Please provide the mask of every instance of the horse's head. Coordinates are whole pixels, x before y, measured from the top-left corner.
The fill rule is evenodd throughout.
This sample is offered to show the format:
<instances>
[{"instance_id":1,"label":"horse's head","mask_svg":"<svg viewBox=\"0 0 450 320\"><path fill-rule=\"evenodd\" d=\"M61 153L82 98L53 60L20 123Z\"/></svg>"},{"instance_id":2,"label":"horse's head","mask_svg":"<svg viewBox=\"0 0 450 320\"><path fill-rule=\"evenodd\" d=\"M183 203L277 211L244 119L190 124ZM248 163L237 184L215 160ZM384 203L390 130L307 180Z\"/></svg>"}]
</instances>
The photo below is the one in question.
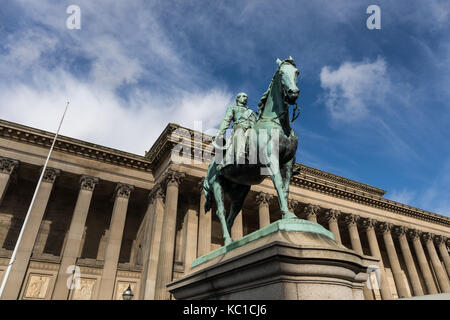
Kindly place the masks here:
<instances>
[{"instance_id":1,"label":"horse's head","mask_svg":"<svg viewBox=\"0 0 450 320\"><path fill-rule=\"evenodd\" d=\"M297 99L299 95L299 90L297 85L299 73L299 71L296 67L296 65L292 57L290 57L287 59L282 61L279 59L277 59L278 69L279 74L283 92L284 100L290 104L295 104Z\"/></svg>"}]
</instances>

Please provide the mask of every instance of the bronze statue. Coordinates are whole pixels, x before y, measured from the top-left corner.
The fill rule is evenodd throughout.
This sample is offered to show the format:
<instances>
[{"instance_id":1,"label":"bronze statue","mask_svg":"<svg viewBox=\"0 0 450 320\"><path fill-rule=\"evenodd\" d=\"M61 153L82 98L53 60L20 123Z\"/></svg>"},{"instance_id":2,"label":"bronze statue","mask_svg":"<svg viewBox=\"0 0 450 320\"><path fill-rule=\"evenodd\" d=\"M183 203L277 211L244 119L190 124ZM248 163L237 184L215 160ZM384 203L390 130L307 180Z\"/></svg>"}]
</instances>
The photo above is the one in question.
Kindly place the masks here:
<instances>
[{"instance_id":1,"label":"bronze statue","mask_svg":"<svg viewBox=\"0 0 450 320\"><path fill-rule=\"evenodd\" d=\"M241 116L231 117L228 113L219 130L219 134L225 130L233 119L236 126L240 123L245 123L245 131L252 131L254 135L248 135L250 145L256 145L258 150L263 150L264 152L257 152L258 158L256 163L226 163L214 161L210 164L203 186L203 190L206 198L205 210L207 213L211 209L213 197L217 205L217 214L221 223L225 246L232 242L230 235L232 225L236 216L242 208L245 199L252 185L261 183L267 175L271 177L278 195L278 200L283 219L296 218L295 214L288 209L288 203L289 187L295 163L295 157L298 141L298 137L289 124L298 117L295 107L292 120L289 119L289 105L295 105L299 94L297 84L299 72L293 59L291 57L282 61L277 59L278 67L267 90L260 100L257 120L253 123L249 120L240 122ZM224 193L229 195L231 202L231 208L228 216L225 220ZM246 102L246 96L237 96L242 98L242 103ZM241 145L236 148L241 151L244 146ZM240 105L228 108L240 108ZM244 115L248 112L243 110Z\"/></svg>"}]
</instances>

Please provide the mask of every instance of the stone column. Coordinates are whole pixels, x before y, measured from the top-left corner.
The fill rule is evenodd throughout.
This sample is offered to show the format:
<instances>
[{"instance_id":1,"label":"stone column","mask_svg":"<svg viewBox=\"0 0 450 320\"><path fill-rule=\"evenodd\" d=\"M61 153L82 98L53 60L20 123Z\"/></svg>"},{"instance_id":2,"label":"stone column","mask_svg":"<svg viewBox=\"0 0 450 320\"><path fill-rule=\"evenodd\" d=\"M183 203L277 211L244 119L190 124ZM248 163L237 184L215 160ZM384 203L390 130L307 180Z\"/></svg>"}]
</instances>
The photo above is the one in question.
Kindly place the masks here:
<instances>
[{"instance_id":1,"label":"stone column","mask_svg":"<svg viewBox=\"0 0 450 320\"><path fill-rule=\"evenodd\" d=\"M444 262L445 267L447 272L447 274L450 278L450 259L447 248L446 247L446 241L448 241L448 239L447 239L441 235L436 235L434 238L434 240L439 249L440 254Z\"/></svg>"},{"instance_id":2,"label":"stone column","mask_svg":"<svg viewBox=\"0 0 450 320\"><path fill-rule=\"evenodd\" d=\"M342 213L338 210L330 209L332 210L327 210L324 215L325 219L328 221L329 229L333 234L335 238L336 242L340 243L341 244L342 243L340 235L338 222L338 218L341 214Z\"/></svg>"},{"instance_id":3,"label":"stone column","mask_svg":"<svg viewBox=\"0 0 450 320\"><path fill-rule=\"evenodd\" d=\"M167 291L166 286L172 279L175 246L176 226L178 201L179 187L182 178L184 174L170 170L166 173L165 182L167 186L166 191L166 201L162 232L160 249L159 254L158 266L156 282L156 286L155 299L160 300L170 300L170 293Z\"/></svg>"},{"instance_id":4,"label":"stone column","mask_svg":"<svg viewBox=\"0 0 450 320\"><path fill-rule=\"evenodd\" d=\"M430 269L421 243L420 238L421 232L415 229L409 229L407 234L412 240L418 262L427 288L428 294L437 294L438 292Z\"/></svg>"},{"instance_id":5,"label":"stone column","mask_svg":"<svg viewBox=\"0 0 450 320\"><path fill-rule=\"evenodd\" d=\"M379 259L380 281L380 285L379 283L382 299L387 300L393 299L386 277L384 266L376 235L374 228L377 221L375 219L365 218L360 218L360 222L361 226L365 229L369 244L371 255Z\"/></svg>"},{"instance_id":6,"label":"stone column","mask_svg":"<svg viewBox=\"0 0 450 320\"><path fill-rule=\"evenodd\" d=\"M118 183L115 190L115 200L112 214L107 242L105 252L105 257L103 270L99 288L98 300L111 300L113 297L116 275L120 252L128 205L130 195L134 187L128 184Z\"/></svg>"},{"instance_id":7,"label":"stone column","mask_svg":"<svg viewBox=\"0 0 450 320\"><path fill-rule=\"evenodd\" d=\"M388 256L394 279L399 297L399 298L406 297L404 298L411 297L406 287L406 284L404 280L402 270L399 262L394 243L392 238L391 231L393 227L393 224L385 222L379 222L377 225L378 229L382 234Z\"/></svg>"},{"instance_id":8,"label":"stone column","mask_svg":"<svg viewBox=\"0 0 450 320\"><path fill-rule=\"evenodd\" d=\"M256 197L256 203L258 204L259 208L259 228L262 228L270 224L270 213L269 206L270 202L273 197L273 195L266 193L260 192L262 193L257 194Z\"/></svg>"},{"instance_id":9,"label":"stone column","mask_svg":"<svg viewBox=\"0 0 450 320\"><path fill-rule=\"evenodd\" d=\"M14 169L18 167L19 163L17 160L14 160L6 158L0 157L0 203L1 205L3 199L6 192L6 190L10 180L10 177Z\"/></svg>"},{"instance_id":10,"label":"stone column","mask_svg":"<svg viewBox=\"0 0 450 320\"><path fill-rule=\"evenodd\" d=\"M436 251L431 234L425 231L422 235L422 239L424 242L431 260L441 291L441 293L445 293L450 292L450 287L449 282L447 278L446 272L443 268Z\"/></svg>"},{"instance_id":11,"label":"stone column","mask_svg":"<svg viewBox=\"0 0 450 320\"><path fill-rule=\"evenodd\" d=\"M149 251L146 255L147 258L144 261L144 269L146 273L145 280L143 284L145 286L141 293L144 300L151 300L155 299L155 290L158 265L158 261L161 241L164 213L164 205L165 193L163 187L159 184L155 185L150 194L150 201L153 201L154 213L154 217L152 223L149 227L151 234L149 244Z\"/></svg>"},{"instance_id":12,"label":"stone column","mask_svg":"<svg viewBox=\"0 0 450 320\"><path fill-rule=\"evenodd\" d=\"M203 178L199 183L200 196L199 217L199 224L198 241L197 256L201 256L211 251L211 242L212 214L212 210L209 210L209 212L205 213L205 204L206 200L205 196L203 192Z\"/></svg>"},{"instance_id":13,"label":"stone column","mask_svg":"<svg viewBox=\"0 0 450 320\"><path fill-rule=\"evenodd\" d=\"M185 260L184 262L185 266L184 270L185 274L189 272L192 266L192 262L196 259L197 255L197 245L198 231L199 233L198 226L198 211L192 207L187 210L186 215L186 239L185 244L186 242Z\"/></svg>"},{"instance_id":14,"label":"stone column","mask_svg":"<svg viewBox=\"0 0 450 320\"><path fill-rule=\"evenodd\" d=\"M33 253L38 254L42 254L44 251L45 246L49 235L52 223L52 221L48 220L43 220L41 223L38 233L38 235L33 249Z\"/></svg>"},{"instance_id":15,"label":"stone column","mask_svg":"<svg viewBox=\"0 0 450 320\"><path fill-rule=\"evenodd\" d=\"M304 208L304 212L306 216L307 220L318 223L317 222L317 215L320 209L320 206L312 204L309 204Z\"/></svg>"},{"instance_id":16,"label":"stone column","mask_svg":"<svg viewBox=\"0 0 450 320\"><path fill-rule=\"evenodd\" d=\"M231 237L233 241L235 241L243 237L243 226L242 209L235 218L233 225L231 229Z\"/></svg>"},{"instance_id":17,"label":"stone column","mask_svg":"<svg viewBox=\"0 0 450 320\"><path fill-rule=\"evenodd\" d=\"M344 214L343 219L344 224L347 226L349 233L352 246L352 249L361 254L365 254L363 252L361 243L357 227L357 221L359 220L359 216L358 215L348 214Z\"/></svg>"},{"instance_id":18,"label":"stone column","mask_svg":"<svg viewBox=\"0 0 450 320\"><path fill-rule=\"evenodd\" d=\"M352 247L352 249L356 251L359 254L364 255L357 227L357 221L359 220L359 216L357 215L349 214L345 214L344 217L344 223L347 227L349 231ZM373 300L373 295L370 289L366 286L364 286L363 291L364 296L365 300Z\"/></svg>"},{"instance_id":19,"label":"stone column","mask_svg":"<svg viewBox=\"0 0 450 320\"><path fill-rule=\"evenodd\" d=\"M394 226L394 234L398 237L402 252L405 262L410 280L412 285L413 291L415 296L420 296L424 294L420 281L416 268L409 246L406 234L407 229L402 226Z\"/></svg>"},{"instance_id":20,"label":"stone column","mask_svg":"<svg viewBox=\"0 0 450 320\"><path fill-rule=\"evenodd\" d=\"M58 274L56 279L55 288L53 292L53 299L58 300L64 300L68 299L69 293L69 289L67 286L67 281L70 275L67 272L68 267L75 264L81 250L81 248L86 221L94 189L99 180L96 177L82 176L80 180L80 189L68 233L62 256Z\"/></svg>"},{"instance_id":21,"label":"stone column","mask_svg":"<svg viewBox=\"0 0 450 320\"><path fill-rule=\"evenodd\" d=\"M47 168L44 173L42 182L37 193L34 204L31 210L27 224L25 227L22 239L18 249L15 261L13 263L6 286L1 299L8 300L13 300L18 299L19 295L24 279L32 252L35 243L42 219L44 215L47 205L56 177L59 175L60 171L52 168Z\"/></svg>"},{"instance_id":22,"label":"stone column","mask_svg":"<svg viewBox=\"0 0 450 320\"><path fill-rule=\"evenodd\" d=\"M2 248L7 236L12 224L13 219L13 215L9 214L0 214L0 249Z\"/></svg>"}]
</instances>

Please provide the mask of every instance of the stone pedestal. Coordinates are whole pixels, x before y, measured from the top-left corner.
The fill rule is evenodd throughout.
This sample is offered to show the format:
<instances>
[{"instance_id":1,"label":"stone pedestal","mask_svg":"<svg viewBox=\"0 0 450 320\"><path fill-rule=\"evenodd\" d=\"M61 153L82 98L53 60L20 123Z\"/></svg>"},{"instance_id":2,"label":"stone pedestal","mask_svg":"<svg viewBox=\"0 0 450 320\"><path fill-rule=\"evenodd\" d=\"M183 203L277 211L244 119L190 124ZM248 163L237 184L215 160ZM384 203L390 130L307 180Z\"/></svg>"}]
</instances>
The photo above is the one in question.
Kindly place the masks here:
<instances>
[{"instance_id":1,"label":"stone pedestal","mask_svg":"<svg viewBox=\"0 0 450 320\"><path fill-rule=\"evenodd\" d=\"M277 221L232 243L226 247L222 247L196 259L189 274L168 284L167 288L176 299L251 299L275 299L302 300L307 299L326 300L333 299L345 300L364 299L363 288L366 284L368 266L378 265L378 259L362 255L339 244L334 239L333 234L315 222L299 219L288 219Z\"/></svg>"}]
</instances>

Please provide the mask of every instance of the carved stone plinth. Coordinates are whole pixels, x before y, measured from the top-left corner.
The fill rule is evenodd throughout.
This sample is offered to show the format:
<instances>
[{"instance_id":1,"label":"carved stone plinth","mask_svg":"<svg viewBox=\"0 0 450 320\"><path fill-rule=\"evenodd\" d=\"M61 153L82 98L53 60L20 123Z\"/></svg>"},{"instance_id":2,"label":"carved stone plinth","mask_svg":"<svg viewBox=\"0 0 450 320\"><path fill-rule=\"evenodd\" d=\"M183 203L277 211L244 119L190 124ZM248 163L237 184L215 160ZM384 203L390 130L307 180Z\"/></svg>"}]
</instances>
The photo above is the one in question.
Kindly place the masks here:
<instances>
[{"instance_id":1,"label":"carved stone plinth","mask_svg":"<svg viewBox=\"0 0 450 320\"><path fill-rule=\"evenodd\" d=\"M194 263L190 273L168 284L167 288L176 299L249 299L253 300L270 299L285 299L292 300L315 299L321 300L332 299L363 299L363 288L368 276L366 272L369 265L377 265L378 260L372 257L364 256L337 243L330 232L314 222L298 219L287 219L277 221L225 247L218 248L223 253L215 256L213 252L208 253L209 257L200 257Z\"/></svg>"}]
</instances>

